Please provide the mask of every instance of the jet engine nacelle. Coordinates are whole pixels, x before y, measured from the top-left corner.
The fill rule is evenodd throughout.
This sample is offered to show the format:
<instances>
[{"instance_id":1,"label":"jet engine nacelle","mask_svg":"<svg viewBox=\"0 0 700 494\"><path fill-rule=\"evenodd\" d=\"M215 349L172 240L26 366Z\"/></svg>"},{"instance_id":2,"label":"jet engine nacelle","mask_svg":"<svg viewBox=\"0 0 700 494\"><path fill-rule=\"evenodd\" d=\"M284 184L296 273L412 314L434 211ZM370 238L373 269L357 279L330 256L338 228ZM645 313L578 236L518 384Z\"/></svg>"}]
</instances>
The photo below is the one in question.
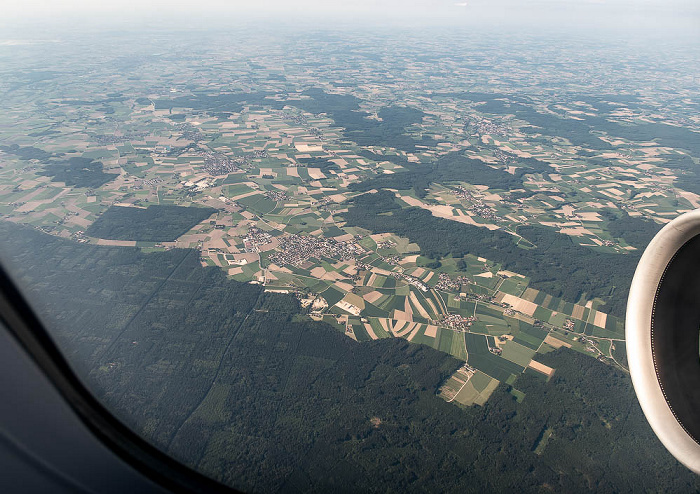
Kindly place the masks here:
<instances>
[{"instance_id":1,"label":"jet engine nacelle","mask_svg":"<svg viewBox=\"0 0 700 494\"><path fill-rule=\"evenodd\" d=\"M700 209L682 215L665 226L648 245L637 267L630 290L626 316L626 348L633 385L644 413L653 430L667 449L681 462L696 473L700 472Z\"/></svg>"}]
</instances>

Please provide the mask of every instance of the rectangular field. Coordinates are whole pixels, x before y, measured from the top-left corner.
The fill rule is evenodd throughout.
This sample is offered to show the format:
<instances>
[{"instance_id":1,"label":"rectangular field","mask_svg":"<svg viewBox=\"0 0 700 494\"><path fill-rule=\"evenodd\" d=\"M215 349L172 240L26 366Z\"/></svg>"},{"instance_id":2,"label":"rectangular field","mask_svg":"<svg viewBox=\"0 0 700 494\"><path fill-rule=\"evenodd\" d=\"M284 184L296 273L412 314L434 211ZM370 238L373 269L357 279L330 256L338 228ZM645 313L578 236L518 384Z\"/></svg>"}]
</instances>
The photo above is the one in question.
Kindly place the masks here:
<instances>
[{"instance_id":1,"label":"rectangular field","mask_svg":"<svg viewBox=\"0 0 700 494\"><path fill-rule=\"evenodd\" d=\"M517 375L523 372L524 367L491 353L488 349L487 341L484 335L469 333L464 333L468 356L468 364L482 371L488 375L500 381L505 381L513 374Z\"/></svg>"}]
</instances>

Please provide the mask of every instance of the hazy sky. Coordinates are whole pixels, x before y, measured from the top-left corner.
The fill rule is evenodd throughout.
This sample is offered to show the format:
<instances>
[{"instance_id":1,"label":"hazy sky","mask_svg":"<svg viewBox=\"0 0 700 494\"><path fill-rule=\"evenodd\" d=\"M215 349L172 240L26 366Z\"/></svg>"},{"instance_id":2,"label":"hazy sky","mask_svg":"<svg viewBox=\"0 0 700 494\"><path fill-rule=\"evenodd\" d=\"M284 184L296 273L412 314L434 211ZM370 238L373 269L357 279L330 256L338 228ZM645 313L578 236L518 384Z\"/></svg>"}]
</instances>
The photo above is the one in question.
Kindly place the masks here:
<instances>
[{"instance_id":1,"label":"hazy sky","mask_svg":"<svg viewBox=\"0 0 700 494\"><path fill-rule=\"evenodd\" d=\"M700 32L700 2L693 0L350 0L344 1L328 0L59 0L1 0L4 21L0 21L0 28L11 20L54 20L58 22L65 17L88 16L114 21L125 19L149 20L180 17L195 22L210 19L227 19L253 16L269 19L304 20L329 19L356 22L441 23L462 24L540 26L617 27L637 29L652 29L660 27Z\"/></svg>"}]
</instances>

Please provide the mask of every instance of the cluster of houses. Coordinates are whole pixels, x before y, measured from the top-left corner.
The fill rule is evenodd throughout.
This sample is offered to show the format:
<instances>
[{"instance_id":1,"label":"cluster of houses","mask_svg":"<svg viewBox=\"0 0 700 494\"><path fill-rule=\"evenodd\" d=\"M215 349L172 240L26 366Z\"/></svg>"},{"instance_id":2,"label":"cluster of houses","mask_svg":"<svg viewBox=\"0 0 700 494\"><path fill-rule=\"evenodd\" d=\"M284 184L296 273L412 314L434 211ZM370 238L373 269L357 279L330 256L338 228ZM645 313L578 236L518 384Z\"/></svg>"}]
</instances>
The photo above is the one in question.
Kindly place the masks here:
<instances>
[{"instance_id":1,"label":"cluster of houses","mask_svg":"<svg viewBox=\"0 0 700 494\"><path fill-rule=\"evenodd\" d=\"M354 242L338 241L334 240L336 239L306 235L292 234L281 239L279 249L270 257L270 261L279 265L284 265L301 266L311 258L321 259L322 258L332 258L342 260L349 260L354 259L359 255L364 253L364 250Z\"/></svg>"}]
</instances>

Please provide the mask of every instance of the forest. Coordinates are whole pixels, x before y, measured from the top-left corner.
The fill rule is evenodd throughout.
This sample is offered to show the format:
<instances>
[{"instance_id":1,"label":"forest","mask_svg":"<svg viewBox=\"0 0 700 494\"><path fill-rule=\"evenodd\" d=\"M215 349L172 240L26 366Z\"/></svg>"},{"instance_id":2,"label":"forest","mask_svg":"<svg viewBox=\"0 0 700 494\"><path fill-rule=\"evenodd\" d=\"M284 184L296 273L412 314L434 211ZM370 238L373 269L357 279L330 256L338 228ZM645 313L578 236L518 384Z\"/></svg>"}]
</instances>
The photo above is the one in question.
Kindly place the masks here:
<instances>
[{"instance_id":1,"label":"forest","mask_svg":"<svg viewBox=\"0 0 700 494\"><path fill-rule=\"evenodd\" d=\"M23 160L28 160L35 159L44 162L53 156L52 154L41 149L31 146L20 146L16 144L13 144L8 146L4 145L0 147L0 151L10 154L12 154Z\"/></svg>"},{"instance_id":2,"label":"forest","mask_svg":"<svg viewBox=\"0 0 700 494\"><path fill-rule=\"evenodd\" d=\"M526 251L516 245L517 237L500 230L491 230L435 217L430 212L420 208L402 208L388 190L372 194L358 195L349 202L350 206L343 216L349 226L358 226L374 232L390 232L408 238L419 245L423 255L435 258L448 256L461 257L467 254L484 257L502 264L503 268L531 277L531 286L570 301L577 301L583 293L589 298L598 297L606 301L605 311L620 316L624 314L628 291L641 251L624 254L601 253L575 244L568 236L540 226L521 226L517 233L537 247Z\"/></svg>"},{"instance_id":3,"label":"forest","mask_svg":"<svg viewBox=\"0 0 700 494\"><path fill-rule=\"evenodd\" d=\"M244 103L255 105L263 105L278 108L283 107L278 102L272 99L266 99L271 94L262 92L256 92L252 93L223 93L214 95L203 93L196 93L191 96L185 96L169 99L159 99L154 101L155 109L160 110L165 109L172 110L174 108L189 108L196 111L232 113L240 112L243 108Z\"/></svg>"},{"instance_id":4,"label":"forest","mask_svg":"<svg viewBox=\"0 0 700 494\"><path fill-rule=\"evenodd\" d=\"M137 249L76 244L18 225L0 222L0 233L8 240L1 258L89 386L119 417L168 453L214 477L246 491L289 492L367 491L520 492L695 492L700 486L696 477L674 460L659 443L642 416L627 375L586 356L563 349L540 357L557 371L549 382L523 373L513 385L526 397L518 404L507 385L501 385L484 407L460 408L435 396L438 386L462 363L445 354L398 338L358 344L327 325L306 319L293 296L263 293L258 286L231 281L217 268L201 266L194 251L182 250L145 254ZM545 429L553 433L546 446L539 445Z\"/></svg>"},{"instance_id":5,"label":"forest","mask_svg":"<svg viewBox=\"0 0 700 494\"><path fill-rule=\"evenodd\" d=\"M638 217L633 217L623 210L615 213L604 208L601 212L602 217L607 220L607 229L613 237L622 238L630 245L643 251L662 226L651 220Z\"/></svg>"},{"instance_id":6,"label":"forest","mask_svg":"<svg viewBox=\"0 0 700 494\"><path fill-rule=\"evenodd\" d=\"M480 160L466 157L457 152L453 152L441 157L431 164L413 164L401 159L397 162L409 171L380 175L361 182L356 182L350 185L350 189L363 192L373 189L393 188L400 190L407 190L412 189L418 197L423 198L427 195L427 190L431 183L447 184L453 182L466 182L476 185L487 185L491 188L508 191L523 188L523 178L524 174L548 172L552 169L544 162L531 158L517 158L513 165L518 167L513 174L492 167ZM376 155L364 155L379 162L388 158Z\"/></svg>"},{"instance_id":7,"label":"forest","mask_svg":"<svg viewBox=\"0 0 700 494\"><path fill-rule=\"evenodd\" d=\"M103 163L89 158L75 157L65 159L60 155L54 155L41 149L30 146L23 147L15 144L8 146L0 146L0 151L14 155L23 160L38 160L44 165L42 169L36 172L38 175L51 177L52 182L63 182L68 186L73 186L91 188L97 188L116 178L118 174L108 174L103 171Z\"/></svg>"},{"instance_id":8,"label":"forest","mask_svg":"<svg viewBox=\"0 0 700 494\"><path fill-rule=\"evenodd\" d=\"M344 136L360 146L382 146L391 147L408 152L415 152L417 145L434 147L437 143L433 138L425 137L419 140L406 134L406 128L414 124L421 123L424 115L422 111L415 108L399 106L390 106L382 108L378 113L379 120L367 118L370 114L360 110L359 104L361 100L351 95L328 94L319 88L312 88L302 93L310 99L290 100L285 103L314 114L325 113L334 120L335 124L345 129Z\"/></svg>"},{"instance_id":9,"label":"forest","mask_svg":"<svg viewBox=\"0 0 700 494\"><path fill-rule=\"evenodd\" d=\"M311 157L307 158L297 158L298 165L315 168L319 168L321 172L326 173L333 171L340 171L340 167L335 163L331 161L327 158L319 157Z\"/></svg>"},{"instance_id":10,"label":"forest","mask_svg":"<svg viewBox=\"0 0 700 494\"><path fill-rule=\"evenodd\" d=\"M8 146L0 146L0 151L14 155L23 160L38 160L44 165L42 169L36 172L38 175L51 177L52 182L63 182L68 186L73 186L91 188L97 188L116 178L118 174L104 173L103 168L103 163L89 158L78 157L64 158L62 154L53 154L32 146L21 146L15 144Z\"/></svg>"},{"instance_id":11,"label":"forest","mask_svg":"<svg viewBox=\"0 0 700 494\"><path fill-rule=\"evenodd\" d=\"M700 166L696 165L690 155L673 155L667 156L662 166L673 170L678 176L674 184L677 187L700 195ZM695 156L700 157L700 147L695 149ZM700 140L700 133L696 138L695 139ZM661 142L667 142L663 138Z\"/></svg>"},{"instance_id":12,"label":"forest","mask_svg":"<svg viewBox=\"0 0 700 494\"><path fill-rule=\"evenodd\" d=\"M187 207L171 205L151 205L146 208L112 206L99 217L86 231L87 235L97 238L119 240L152 241L173 241L196 225L216 212L214 208L202 207Z\"/></svg>"},{"instance_id":13,"label":"forest","mask_svg":"<svg viewBox=\"0 0 700 494\"><path fill-rule=\"evenodd\" d=\"M43 170L37 172L38 175L47 176L51 177L51 181L58 182L63 182L68 186L72 186L90 188L97 188L116 178L119 174L105 173L103 170L103 163L89 158L73 157L65 161L59 162L49 161Z\"/></svg>"}]
</instances>

